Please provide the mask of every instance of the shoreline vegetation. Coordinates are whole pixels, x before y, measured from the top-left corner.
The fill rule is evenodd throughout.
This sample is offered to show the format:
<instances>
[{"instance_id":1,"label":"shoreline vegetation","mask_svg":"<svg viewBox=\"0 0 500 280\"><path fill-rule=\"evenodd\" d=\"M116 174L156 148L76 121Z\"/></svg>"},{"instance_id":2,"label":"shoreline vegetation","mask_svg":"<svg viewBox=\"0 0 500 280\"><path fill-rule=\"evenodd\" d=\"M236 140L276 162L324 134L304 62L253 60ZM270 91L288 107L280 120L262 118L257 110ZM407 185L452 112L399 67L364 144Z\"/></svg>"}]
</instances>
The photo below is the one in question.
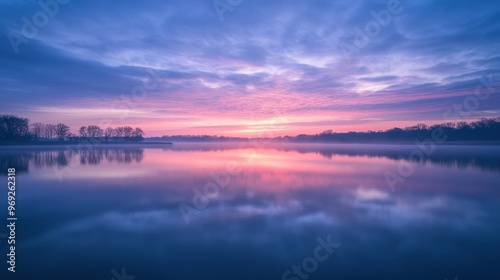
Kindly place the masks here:
<instances>
[{"instance_id":1,"label":"shoreline vegetation","mask_svg":"<svg viewBox=\"0 0 500 280\"><path fill-rule=\"evenodd\" d=\"M325 143L348 144L413 144L417 141L421 141L432 137L433 133L437 133L446 139L441 145L500 145L500 117L495 118L483 118L477 121L469 122L462 121L457 123L450 122L432 125L431 126L420 123L414 126L402 128L394 128L383 131L351 132L335 132L331 130L327 130L321 133L312 135L302 134L294 136L265 137L257 138L248 138L204 135L167 135L160 137L149 137L148 141L192 142L225 142L248 141L264 141L272 143Z\"/></svg>"},{"instance_id":2,"label":"shoreline vegetation","mask_svg":"<svg viewBox=\"0 0 500 280\"><path fill-rule=\"evenodd\" d=\"M18 142L14 141L8 142L0 142L0 147L5 146L53 146L76 145L80 145L89 146L89 145L98 147L101 146L133 146L142 145L140 146L153 145L157 146L166 145L173 145L173 142L146 141L136 142L111 142L87 141L83 140L81 141L53 141L31 142Z\"/></svg>"},{"instance_id":3,"label":"shoreline vegetation","mask_svg":"<svg viewBox=\"0 0 500 280\"><path fill-rule=\"evenodd\" d=\"M72 133L69 127L63 123L55 124L30 123L29 119L10 115L0 115L0 145L68 145L89 144L93 145L122 144L151 144L155 145L159 144L170 145L174 142L226 142L249 141L264 141L272 143L334 143L357 144L411 144L419 140L430 138L433 132L437 132L447 138L442 145L500 145L500 117L487 119L485 118L468 123L463 121L456 123L449 122L430 126L420 123L414 126L403 128L394 128L383 131L351 132L340 133L327 130L321 133L312 135L302 134L295 136L266 137L254 138L201 135L165 135L161 137L154 137L144 138L145 134L141 128L137 127L135 129L129 126L103 129L96 125L82 126L77 133Z\"/></svg>"},{"instance_id":4,"label":"shoreline vegetation","mask_svg":"<svg viewBox=\"0 0 500 280\"><path fill-rule=\"evenodd\" d=\"M83 143L94 144L114 143L115 144L135 143L142 142L145 134L143 130L138 127L134 128L127 126L113 128L109 127L104 129L96 125L81 126L77 133L72 133L70 127L63 123L53 124L44 124L39 122L31 123L29 119L10 115L0 115L0 144L5 145L19 144L42 145L73 144L79 144Z\"/></svg>"}]
</instances>

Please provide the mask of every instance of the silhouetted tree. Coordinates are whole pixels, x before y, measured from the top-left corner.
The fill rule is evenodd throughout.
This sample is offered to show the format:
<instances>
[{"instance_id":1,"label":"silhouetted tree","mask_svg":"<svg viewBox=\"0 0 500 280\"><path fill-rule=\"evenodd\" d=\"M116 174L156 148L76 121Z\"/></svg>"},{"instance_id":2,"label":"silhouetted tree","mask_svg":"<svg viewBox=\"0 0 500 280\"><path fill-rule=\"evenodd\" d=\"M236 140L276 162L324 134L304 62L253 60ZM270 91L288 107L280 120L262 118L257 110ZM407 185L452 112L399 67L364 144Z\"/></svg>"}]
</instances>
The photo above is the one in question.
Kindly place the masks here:
<instances>
[{"instance_id":1,"label":"silhouetted tree","mask_svg":"<svg viewBox=\"0 0 500 280\"><path fill-rule=\"evenodd\" d=\"M37 122L30 125L31 129L31 131L30 129L31 134L35 140L39 140L42 136L43 138L43 134L45 127L45 125L39 122Z\"/></svg>"},{"instance_id":2,"label":"silhouetted tree","mask_svg":"<svg viewBox=\"0 0 500 280\"><path fill-rule=\"evenodd\" d=\"M62 123L58 123L60 124L57 124L55 129L55 133L58 139L62 141L63 140L67 137L69 137L71 133L70 134L70 130L69 126L66 125Z\"/></svg>"},{"instance_id":3,"label":"silhouetted tree","mask_svg":"<svg viewBox=\"0 0 500 280\"><path fill-rule=\"evenodd\" d=\"M133 128L129 126L125 126L124 128L123 126L123 135L125 138L129 138L133 136L133 132L134 132Z\"/></svg>"},{"instance_id":4,"label":"silhouetted tree","mask_svg":"<svg viewBox=\"0 0 500 280\"><path fill-rule=\"evenodd\" d=\"M29 119L25 118L21 118L16 116L10 115L0 115L0 139L12 141L10 140L21 140L30 138L29 129Z\"/></svg>"},{"instance_id":5,"label":"silhouetted tree","mask_svg":"<svg viewBox=\"0 0 500 280\"><path fill-rule=\"evenodd\" d=\"M138 127L136 127L132 134L132 136L135 142L136 141L142 141L144 137L144 133L142 129Z\"/></svg>"},{"instance_id":6,"label":"silhouetted tree","mask_svg":"<svg viewBox=\"0 0 500 280\"><path fill-rule=\"evenodd\" d=\"M79 130L79 133L80 137L85 138L89 137L88 136L87 131L87 127L85 126L81 126Z\"/></svg>"},{"instance_id":7,"label":"silhouetted tree","mask_svg":"<svg viewBox=\"0 0 500 280\"><path fill-rule=\"evenodd\" d=\"M45 127L45 138L50 139L52 139L54 137L56 128L56 125L50 124L46 124Z\"/></svg>"},{"instance_id":8,"label":"silhouetted tree","mask_svg":"<svg viewBox=\"0 0 500 280\"><path fill-rule=\"evenodd\" d=\"M106 141L109 141L109 138L110 140L113 136L113 132L114 134L113 128L109 127L104 131L104 137Z\"/></svg>"},{"instance_id":9,"label":"silhouetted tree","mask_svg":"<svg viewBox=\"0 0 500 280\"><path fill-rule=\"evenodd\" d=\"M87 128L87 133L89 138L99 138L103 136L103 131L99 126L95 125L89 125Z\"/></svg>"},{"instance_id":10,"label":"silhouetted tree","mask_svg":"<svg viewBox=\"0 0 500 280\"><path fill-rule=\"evenodd\" d=\"M114 136L118 138L124 137L124 128L122 127L118 127L114 129Z\"/></svg>"}]
</instances>

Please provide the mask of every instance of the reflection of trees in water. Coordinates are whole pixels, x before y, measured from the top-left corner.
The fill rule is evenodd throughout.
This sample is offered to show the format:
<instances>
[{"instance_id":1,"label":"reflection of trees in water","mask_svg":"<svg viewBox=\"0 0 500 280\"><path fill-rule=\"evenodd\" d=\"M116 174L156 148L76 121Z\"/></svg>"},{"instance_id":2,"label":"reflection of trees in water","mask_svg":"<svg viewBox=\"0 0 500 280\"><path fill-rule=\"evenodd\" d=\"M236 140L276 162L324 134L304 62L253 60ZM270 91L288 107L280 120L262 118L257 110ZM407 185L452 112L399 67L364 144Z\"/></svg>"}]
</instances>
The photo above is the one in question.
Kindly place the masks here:
<instances>
[{"instance_id":1,"label":"reflection of trees in water","mask_svg":"<svg viewBox=\"0 0 500 280\"><path fill-rule=\"evenodd\" d=\"M144 156L143 149L82 149L78 150L74 149L69 149L65 150L51 150L14 152L4 153L0 154L0 169L5 170L8 168L16 168L16 173L28 173L30 165L37 169L55 167L62 167L67 166L73 162L78 162L82 165L98 165L104 161L129 164L135 162L141 162Z\"/></svg>"},{"instance_id":2,"label":"reflection of trees in water","mask_svg":"<svg viewBox=\"0 0 500 280\"><path fill-rule=\"evenodd\" d=\"M30 164L37 169L48 167L62 167L77 163L84 165L98 165L104 161L129 164L135 162L141 162L144 156L144 150L140 148L109 148L75 149L38 150L15 152L0 152L0 166L3 170L14 167L18 173L28 172ZM474 146L467 147L451 146L437 146L436 151L429 156L424 156L424 163L436 164L449 167L466 168L477 168L488 171L500 172L500 147ZM276 145L267 148L286 152L311 153L316 153L330 159L337 155L344 156L360 156L392 159L397 160L408 160L410 152L416 147L411 145L403 146L375 145L371 146L356 145L348 146L333 146L323 145L319 146L313 145L285 146ZM197 151L220 151L240 149L239 145L227 146L217 146L204 145L200 146L173 147L163 148L160 150Z\"/></svg>"},{"instance_id":3,"label":"reflection of trees in water","mask_svg":"<svg viewBox=\"0 0 500 280\"><path fill-rule=\"evenodd\" d=\"M105 152L102 150L83 150L78 154L80 163L82 165L97 165L101 163L105 156Z\"/></svg>"},{"instance_id":4,"label":"reflection of trees in water","mask_svg":"<svg viewBox=\"0 0 500 280\"><path fill-rule=\"evenodd\" d=\"M101 149L97 150L85 150L79 153L80 163L83 165L97 165L101 163L101 161L105 159L108 162L129 163L142 161L143 157L144 157L142 149Z\"/></svg>"},{"instance_id":5,"label":"reflection of trees in water","mask_svg":"<svg viewBox=\"0 0 500 280\"><path fill-rule=\"evenodd\" d=\"M483 170L494 171L500 172L500 161L498 156L492 155L478 155L474 156L454 155L441 155L439 156L432 156L425 162L430 162L436 164L445 165L443 166L451 167L456 166L456 167L465 169L470 167L475 168L479 168Z\"/></svg>"},{"instance_id":6,"label":"reflection of trees in water","mask_svg":"<svg viewBox=\"0 0 500 280\"><path fill-rule=\"evenodd\" d=\"M71 159L73 155L73 151L66 151L63 150L59 151L52 151L34 152L30 152L31 160L30 160L34 167L38 169L40 168L47 167L57 166L59 167L63 166L67 166Z\"/></svg>"},{"instance_id":7,"label":"reflection of trees in water","mask_svg":"<svg viewBox=\"0 0 500 280\"><path fill-rule=\"evenodd\" d=\"M344 151L315 151L319 154L331 160L334 155L361 156L383 158L387 158L395 160L405 160L410 161L416 165L429 164L427 163L440 165L448 167L455 167L463 169L468 168L478 168L485 171L495 171L500 172L500 162L498 153L496 154L481 153L473 154L474 153L465 154L446 152L438 152L434 153L429 156L424 155L422 162L418 156L409 160L409 155L411 151L404 152L398 151L382 151L360 152L352 151L348 152Z\"/></svg>"},{"instance_id":8,"label":"reflection of trees in water","mask_svg":"<svg viewBox=\"0 0 500 280\"><path fill-rule=\"evenodd\" d=\"M4 175L5 170L9 168L14 168L16 169L16 173L27 173L30 160L30 156L26 154L21 155L17 154L0 154L0 167L2 171L2 175Z\"/></svg>"},{"instance_id":9,"label":"reflection of trees in water","mask_svg":"<svg viewBox=\"0 0 500 280\"><path fill-rule=\"evenodd\" d=\"M315 153L330 159L337 155L344 156L386 158L394 160L409 160L410 153L418 147L414 145L408 145L348 144L278 144L272 143L268 145L262 145L258 146L254 144L242 145L235 143L230 144L216 145L205 144L201 145L187 145L183 146L179 145L171 147L170 149L184 151L221 151L245 148L253 150L257 147L264 149L274 149L287 152L297 152L302 154ZM424 155L424 164L430 163L449 167L466 168L478 168L482 170L500 172L500 147L496 146L441 146L437 145L435 151L430 156ZM412 161L417 165L422 163Z\"/></svg>"},{"instance_id":10,"label":"reflection of trees in water","mask_svg":"<svg viewBox=\"0 0 500 280\"><path fill-rule=\"evenodd\" d=\"M143 151L142 149L138 149L134 150L128 150L128 152L127 153L123 153L117 152L119 150L106 150L106 156L105 154L106 159L110 162L127 163L137 162L141 162L144 156Z\"/></svg>"}]
</instances>

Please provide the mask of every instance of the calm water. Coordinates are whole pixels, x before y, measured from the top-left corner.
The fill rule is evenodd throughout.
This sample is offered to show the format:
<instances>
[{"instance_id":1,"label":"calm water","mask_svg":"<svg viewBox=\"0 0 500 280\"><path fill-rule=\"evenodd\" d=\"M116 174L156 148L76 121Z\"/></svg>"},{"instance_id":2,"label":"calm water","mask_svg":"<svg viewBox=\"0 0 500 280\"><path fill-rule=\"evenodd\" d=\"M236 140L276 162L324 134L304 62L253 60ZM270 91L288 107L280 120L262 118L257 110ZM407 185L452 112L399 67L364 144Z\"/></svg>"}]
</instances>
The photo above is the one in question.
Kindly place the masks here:
<instances>
[{"instance_id":1,"label":"calm water","mask_svg":"<svg viewBox=\"0 0 500 280\"><path fill-rule=\"evenodd\" d=\"M0 147L1 177L6 186L6 168L17 168L17 260L15 276L6 273L6 239L0 239L2 279L133 279L138 280L171 279L281 279L286 271L291 270L284 279L455 279L500 279L500 147L442 146L421 162L405 160L415 146L325 145L285 145L255 149L232 144L177 144L172 147L154 145L83 148L47 147ZM391 190L384 176L386 172L398 173L399 166L413 166L415 171ZM6 189L0 202L1 224L6 223ZM318 239L341 245L330 252L319 244ZM293 265L301 266L302 275L293 273ZM0 234L8 232L3 224ZM319 252L323 260L318 260L315 251ZM210 193L205 197L205 185Z\"/></svg>"}]
</instances>

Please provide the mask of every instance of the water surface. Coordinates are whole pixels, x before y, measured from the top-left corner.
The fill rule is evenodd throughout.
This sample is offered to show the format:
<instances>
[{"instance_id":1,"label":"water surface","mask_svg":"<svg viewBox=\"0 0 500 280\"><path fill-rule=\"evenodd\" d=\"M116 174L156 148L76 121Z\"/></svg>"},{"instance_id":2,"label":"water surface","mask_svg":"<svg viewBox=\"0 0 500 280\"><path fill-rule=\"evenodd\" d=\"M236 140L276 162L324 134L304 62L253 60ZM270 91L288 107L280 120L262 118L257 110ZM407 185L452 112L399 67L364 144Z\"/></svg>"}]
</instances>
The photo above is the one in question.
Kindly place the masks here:
<instances>
[{"instance_id":1,"label":"water surface","mask_svg":"<svg viewBox=\"0 0 500 280\"><path fill-rule=\"evenodd\" d=\"M177 144L173 146L141 145L78 147L0 147L1 177L6 182L6 168L17 168L18 238L16 277L5 273L7 266L3 260L2 273L13 279L118 279L113 272L121 274L123 269L137 280L156 279L282 279L283 273L314 254L318 238L329 239L341 245L325 261L321 261L307 279L498 279L500 272L497 265L500 255L500 151L499 147L465 146L442 146L419 162L406 160L415 146L282 144L255 147L247 144ZM393 188L389 188L384 173L397 172L402 163L414 166L414 172ZM1 239L1 260L6 259L7 250L5 239ZM0 209L7 209L6 199L1 199ZM190 211L182 215L179 206ZM202 195L206 185L210 195ZM302 279L291 274L287 279ZM1 211L3 222L7 211Z\"/></svg>"}]
</instances>

